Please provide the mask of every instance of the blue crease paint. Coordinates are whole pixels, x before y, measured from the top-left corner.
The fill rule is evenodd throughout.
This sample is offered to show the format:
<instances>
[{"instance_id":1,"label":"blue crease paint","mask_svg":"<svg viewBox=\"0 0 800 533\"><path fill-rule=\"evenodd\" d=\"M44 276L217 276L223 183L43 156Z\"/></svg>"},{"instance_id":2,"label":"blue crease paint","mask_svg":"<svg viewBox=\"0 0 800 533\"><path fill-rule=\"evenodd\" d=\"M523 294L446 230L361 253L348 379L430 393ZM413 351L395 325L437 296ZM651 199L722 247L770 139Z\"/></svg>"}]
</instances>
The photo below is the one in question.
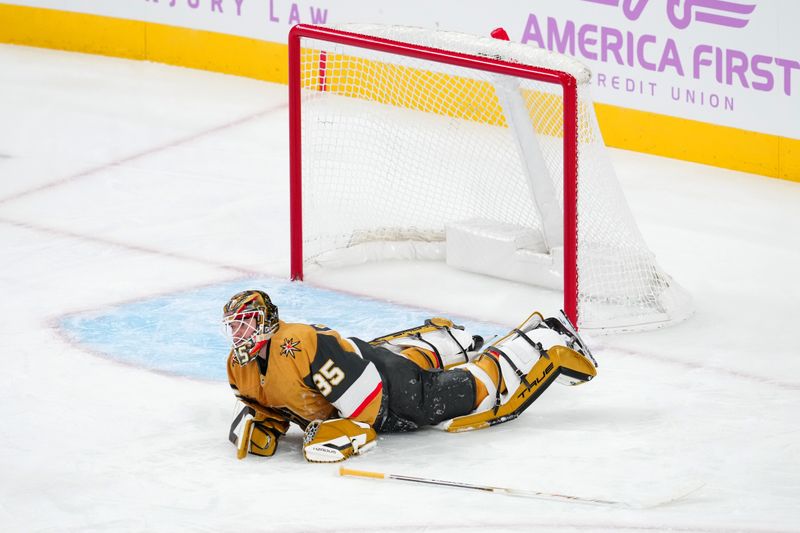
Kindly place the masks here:
<instances>
[{"instance_id":1,"label":"blue crease paint","mask_svg":"<svg viewBox=\"0 0 800 533\"><path fill-rule=\"evenodd\" d=\"M432 316L445 316L466 327L472 333L488 337L505 334L509 329L499 325L389 302L283 280L265 279L232 282L155 297L150 299L68 316L60 321L60 328L74 341L117 361L174 375L207 380L226 380L225 361L229 349L220 323L222 307L229 297L240 290L256 288L266 291L277 306L282 321L323 324L336 330L346 337L354 336L367 340L402 329L419 325Z\"/></svg>"}]
</instances>

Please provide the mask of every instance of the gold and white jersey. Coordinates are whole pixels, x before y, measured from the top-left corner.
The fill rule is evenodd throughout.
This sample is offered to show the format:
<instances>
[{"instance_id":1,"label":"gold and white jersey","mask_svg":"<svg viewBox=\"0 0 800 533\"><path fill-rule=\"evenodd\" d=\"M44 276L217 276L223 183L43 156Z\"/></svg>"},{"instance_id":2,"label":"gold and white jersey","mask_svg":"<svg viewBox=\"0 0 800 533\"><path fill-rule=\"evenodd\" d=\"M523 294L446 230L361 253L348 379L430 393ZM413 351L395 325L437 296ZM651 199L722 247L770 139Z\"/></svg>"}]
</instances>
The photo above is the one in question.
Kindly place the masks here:
<instances>
[{"instance_id":1,"label":"gold and white jersey","mask_svg":"<svg viewBox=\"0 0 800 533\"><path fill-rule=\"evenodd\" d=\"M374 424L381 405L383 384L374 364L362 358L354 343L341 337L338 333L324 326L281 322L278 329L269 341L266 358L260 357L245 366L240 366L232 356L228 356L227 369L229 381L237 396L256 409L272 415L279 412L284 419L293 421L304 427L313 420L341 417Z\"/></svg>"}]
</instances>

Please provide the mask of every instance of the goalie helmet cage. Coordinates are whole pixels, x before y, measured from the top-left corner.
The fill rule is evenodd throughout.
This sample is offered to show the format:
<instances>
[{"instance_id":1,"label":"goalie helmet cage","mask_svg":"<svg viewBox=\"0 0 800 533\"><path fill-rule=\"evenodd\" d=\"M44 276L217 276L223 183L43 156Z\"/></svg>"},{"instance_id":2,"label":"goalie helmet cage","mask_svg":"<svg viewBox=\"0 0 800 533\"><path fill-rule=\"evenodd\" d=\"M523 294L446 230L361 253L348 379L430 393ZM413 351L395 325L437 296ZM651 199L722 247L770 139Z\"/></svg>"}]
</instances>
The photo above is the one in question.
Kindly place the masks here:
<instances>
[{"instance_id":1,"label":"goalie helmet cage","mask_svg":"<svg viewBox=\"0 0 800 533\"><path fill-rule=\"evenodd\" d=\"M609 161L589 95L590 71L572 58L528 45L471 35L409 27L353 24L336 27L297 25L289 33L290 192L291 278L302 281L307 264L338 265L383 258L440 258L461 255L479 266L467 269L563 290L565 314L580 328L598 332L652 329L682 320L692 312L689 296L658 265L640 234ZM511 246L507 258L486 253L486 236L497 237Z\"/></svg>"}]
</instances>

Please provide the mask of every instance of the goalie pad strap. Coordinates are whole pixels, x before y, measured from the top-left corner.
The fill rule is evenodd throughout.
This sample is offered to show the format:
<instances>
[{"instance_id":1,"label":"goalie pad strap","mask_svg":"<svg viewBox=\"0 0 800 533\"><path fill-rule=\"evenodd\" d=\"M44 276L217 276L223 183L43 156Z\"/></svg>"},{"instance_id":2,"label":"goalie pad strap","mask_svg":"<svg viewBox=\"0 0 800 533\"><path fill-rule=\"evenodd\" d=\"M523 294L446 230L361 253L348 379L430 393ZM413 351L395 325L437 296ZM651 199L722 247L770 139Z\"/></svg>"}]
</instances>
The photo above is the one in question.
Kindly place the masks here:
<instances>
[{"instance_id":1,"label":"goalie pad strap","mask_svg":"<svg viewBox=\"0 0 800 533\"><path fill-rule=\"evenodd\" d=\"M444 329L459 348L460 352L464 357L464 361L465 363L469 362L469 357L467 353L466 349L456 338L449 327L444 327L436 326L440 329Z\"/></svg>"},{"instance_id":2,"label":"goalie pad strap","mask_svg":"<svg viewBox=\"0 0 800 533\"><path fill-rule=\"evenodd\" d=\"M378 337L368 342L373 345L377 345L401 338L436 330L446 327L452 327L456 329L463 330L463 326L455 325L450 320L442 318L434 318L430 319L427 319L423 325L399 331Z\"/></svg>"},{"instance_id":3,"label":"goalie pad strap","mask_svg":"<svg viewBox=\"0 0 800 533\"><path fill-rule=\"evenodd\" d=\"M437 362L429 356L429 352L423 349L415 347L410 348L416 350L424 359L428 364L427 368L436 368ZM402 353L407 354L406 350L411 350L406 348Z\"/></svg>"},{"instance_id":4,"label":"goalie pad strap","mask_svg":"<svg viewBox=\"0 0 800 533\"><path fill-rule=\"evenodd\" d=\"M519 329L512 330L515 332L537 351L540 355L544 355L546 352L541 344L534 341L529 337L526 333Z\"/></svg>"},{"instance_id":5,"label":"goalie pad strap","mask_svg":"<svg viewBox=\"0 0 800 533\"><path fill-rule=\"evenodd\" d=\"M406 348L416 347L430 353L429 359L435 359L435 363L430 367L445 369L468 362L470 351L475 344L475 338L461 326L455 325L450 320L442 318L432 318L426 320L423 325L379 337L370 341L372 346L383 346L396 353L402 353Z\"/></svg>"},{"instance_id":6,"label":"goalie pad strap","mask_svg":"<svg viewBox=\"0 0 800 533\"><path fill-rule=\"evenodd\" d=\"M420 333L414 333L412 337L428 346L431 350L436 359L436 364L434 368L444 369L444 363L440 354L438 350L435 345L423 338Z\"/></svg>"},{"instance_id":7,"label":"goalie pad strap","mask_svg":"<svg viewBox=\"0 0 800 533\"><path fill-rule=\"evenodd\" d=\"M499 364L499 357L502 357L505 361L511 368L520 380L520 381L526 385L528 384L525 373L522 372L508 355L497 347L493 347L486 351L497 359ZM500 375L501 383L504 381L502 376L502 372L501 365L497 364L500 369Z\"/></svg>"}]
</instances>

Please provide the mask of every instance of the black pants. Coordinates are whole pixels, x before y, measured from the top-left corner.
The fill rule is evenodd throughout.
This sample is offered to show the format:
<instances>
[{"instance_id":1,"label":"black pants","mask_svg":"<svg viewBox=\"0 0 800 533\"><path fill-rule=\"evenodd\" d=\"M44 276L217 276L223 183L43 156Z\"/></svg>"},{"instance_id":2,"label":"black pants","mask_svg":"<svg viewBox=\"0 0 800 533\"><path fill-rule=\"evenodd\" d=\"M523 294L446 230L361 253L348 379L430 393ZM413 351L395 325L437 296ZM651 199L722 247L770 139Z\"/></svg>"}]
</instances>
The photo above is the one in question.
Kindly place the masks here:
<instances>
[{"instance_id":1,"label":"black pants","mask_svg":"<svg viewBox=\"0 0 800 533\"><path fill-rule=\"evenodd\" d=\"M381 407L374 428L380 432L395 432L410 431L426 425L434 425L454 417L467 414L473 410L476 395L474 378L471 373L464 369L444 370L424 370L413 362L382 347L375 347L359 339L353 339L365 359L372 362L380 373L383 384L383 395Z\"/></svg>"}]
</instances>

